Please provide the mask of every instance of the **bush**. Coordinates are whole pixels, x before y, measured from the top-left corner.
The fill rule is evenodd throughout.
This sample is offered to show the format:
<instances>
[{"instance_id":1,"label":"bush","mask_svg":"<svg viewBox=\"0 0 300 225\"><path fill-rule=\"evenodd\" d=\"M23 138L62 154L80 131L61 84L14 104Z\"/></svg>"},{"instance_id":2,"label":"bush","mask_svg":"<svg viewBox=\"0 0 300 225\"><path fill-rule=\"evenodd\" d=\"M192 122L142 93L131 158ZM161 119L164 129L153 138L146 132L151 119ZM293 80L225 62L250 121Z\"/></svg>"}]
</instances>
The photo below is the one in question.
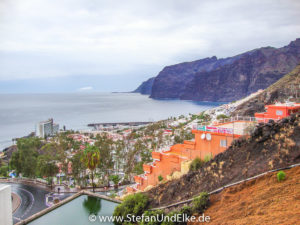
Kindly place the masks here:
<instances>
[{"instance_id":1,"label":"bush","mask_svg":"<svg viewBox=\"0 0 300 225\"><path fill-rule=\"evenodd\" d=\"M194 198L192 202L192 209L193 213L203 213L204 209L208 206L209 200L209 196L207 192L201 192L199 196Z\"/></svg>"},{"instance_id":2,"label":"bush","mask_svg":"<svg viewBox=\"0 0 300 225\"><path fill-rule=\"evenodd\" d=\"M183 223L177 222L176 223L177 219L177 216L175 216L181 213L177 211L173 211L169 213L168 212L166 219L165 217L165 221L161 223L163 224L161 225L179 225Z\"/></svg>"},{"instance_id":3,"label":"bush","mask_svg":"<svg viewBox=\"0 0 300 225\"><path fill-rule=\"evenodd\" d=\"M202 166L203 165L203 161L198 157L196 157L192 162L190 165L189 170L191 171L195 171L199 170Z\"/></svg>"},{"instance_id":4,"label":"bush","mask_svg":"<svg viewBox=\"0 0 300 225\"><path fill-rule=\"evenodd\" d=\"M2 167L1 165L0 172L0 176L4 177L8 177L8 166L4 165Z\"/></svg>"},{"instance_id":5,"label":"bush","mask_svg":"<svg viewBox=\"0 0 300 225\"><path fill-rule=\"evenodd\" d=\"M192 214L192 208L189 206L183 206L180 211L181 214L186 214L187 216L191 216Z\"/></svg>"},{"instance_id":6,"label":"bush","mask_svg":"<svg viewBox=\"0 0 300 225\"><path fill-rule=\"evenodd\" d=\"M158 181L160 182L164 179L163 178L160 174L158 177Z\"/></svg>"},{"instance_id":7,"label":"bush","mask_svg":"<svg viewBox=\"0 0 300 225\"><path fill-rule=\"evenodd\" d=\"M218 120L223 119L225 119L229 117L224 114L219 114L217 117Z\"/></svg>"},{"instance_id":8,"label":"bush","mask_svg":"<svg viewBox=\"0 0 300 225\"><path fill-rule=\"evenodd\" d=\"M212 155L211 154L207 154L206 156L205 154L204 161L204 162L208 162L212 159Z\"/></svg>"},{"instance_id":9,"label":"bush","mask_svg":"<svg viewBox=\"0 0 300 225\"><path fill-rule=\"evenodd\" d=\"M134 215L136 216L140 216L143 214L147 207L149 202L149 200L147 196L141 193L135 193L137 194L130 195L126 197L125 198L123 202L115 208L113 215L114 216L121 216L125 219L128 214ZM114 224L119 225L125 224L127 223L119 222L115 221Z\"/></svg>"},{"instance_id":10,"label":"bush","mask_svg":"<svg viewBox=\"0 0 300 225\"><path fill-rule=\"evenodd\" d=\"M145 211L144 214L145 218L146 216L150 218L153 217L155 217L161 219L164 214L165 213L161 210L157 210L153 211ZM143 221L142 220L141 225L159 225L162 223L155 220L151 220L153 221Z\"/></svg>"},{"instance_id":11,"label":"bush","mask_svg":"<svg viewBox=\"0 0 300 225\"><path fill-rule=\"evenodd\" d=\"M285 172L283 171L279 171L277 174L277 179L279 182L285 180L286 176Z\"/></svg>"}]
</instances>

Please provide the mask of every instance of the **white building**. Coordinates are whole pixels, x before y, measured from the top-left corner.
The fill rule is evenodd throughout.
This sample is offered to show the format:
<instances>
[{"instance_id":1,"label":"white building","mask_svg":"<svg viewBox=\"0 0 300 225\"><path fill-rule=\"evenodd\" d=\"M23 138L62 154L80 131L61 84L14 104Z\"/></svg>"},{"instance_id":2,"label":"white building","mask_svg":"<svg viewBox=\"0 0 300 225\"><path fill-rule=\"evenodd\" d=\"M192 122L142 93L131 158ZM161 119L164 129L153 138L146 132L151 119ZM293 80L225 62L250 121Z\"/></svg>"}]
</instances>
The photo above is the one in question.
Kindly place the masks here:
<instances>
[{"instance_id":1,"label":"white building","mask_svg":"<svg viewBox=\"0 0 300 225\"><path fill-rule=\"evenodd\" d=\"M53 136L59 132L59 125L54 123L52 118L46 121L39 122L36 126L36 131L35 133L37 137L45 138L46 137Z\"/></svg>"}]
</instances>

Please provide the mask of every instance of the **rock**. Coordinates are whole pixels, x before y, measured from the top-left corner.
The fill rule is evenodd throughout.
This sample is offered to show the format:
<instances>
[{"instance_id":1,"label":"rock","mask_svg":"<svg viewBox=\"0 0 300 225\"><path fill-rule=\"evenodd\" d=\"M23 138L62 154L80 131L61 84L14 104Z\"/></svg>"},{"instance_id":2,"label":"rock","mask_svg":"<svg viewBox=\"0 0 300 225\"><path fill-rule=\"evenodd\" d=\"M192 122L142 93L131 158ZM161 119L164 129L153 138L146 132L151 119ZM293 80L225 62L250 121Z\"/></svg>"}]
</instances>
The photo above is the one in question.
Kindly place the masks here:
<instances>
[{"instance_id":1,"label":"rock","mask_svg":"<svg viewBox=\"0 0 300 225\"><path fill-rule=\"evenodd\" d=\"M134 93L138 93L146 95L150 95L152 91L152 87L155 77L153 77L149 79L141 84L137 89L132 92Z\"/></svg>"},{"instance_id":2,"label":"rock","mask_svg":"<svg viewBox=\"0 0 300 225\"><path fill-rule=\"evenodd\" d=\"M209 101L232 101L248 95L260 89L265 89L295 68L300 61L300 45L294 45L295 42L300 43L300 39L296 39L295 41L284 47L280 48L274 48L268 47L257 49L232 57L221 59L215 57L207 58L191 62L187 62L165 67L157 76L153 82L151 98L159 99L178 98L186 100ZM277 97L279 92L275 92L267 97L271 99ZM254 100L249 104L252 105L260 100Z\"/></svg>"}]
</instances>

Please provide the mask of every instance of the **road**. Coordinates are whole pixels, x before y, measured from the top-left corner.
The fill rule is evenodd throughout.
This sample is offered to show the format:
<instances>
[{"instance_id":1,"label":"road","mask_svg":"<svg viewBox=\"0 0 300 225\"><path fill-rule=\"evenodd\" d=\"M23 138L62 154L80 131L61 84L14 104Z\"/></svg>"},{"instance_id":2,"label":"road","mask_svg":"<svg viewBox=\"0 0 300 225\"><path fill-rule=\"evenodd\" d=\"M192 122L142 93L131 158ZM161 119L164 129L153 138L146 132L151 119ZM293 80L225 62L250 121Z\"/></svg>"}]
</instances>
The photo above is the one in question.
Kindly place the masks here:
<instances>
[{"instance_id":1,"label":"road","mask_svg":"<svg viewBox=\"0 0 300 225\"><path fill-rule=\"evenodd\" d=\"M14 224L48 207L46 206L45 201L45 195L49 193L49 192L40 188L32 186L21 184L6 183L9 185L11 185L12 189L12 193L13 192L20 196L21 200L21 204L14 214L13 215L13 220ZM63 199L73 194L63 194L60 199Z\"/></svg>"}]
</instances>

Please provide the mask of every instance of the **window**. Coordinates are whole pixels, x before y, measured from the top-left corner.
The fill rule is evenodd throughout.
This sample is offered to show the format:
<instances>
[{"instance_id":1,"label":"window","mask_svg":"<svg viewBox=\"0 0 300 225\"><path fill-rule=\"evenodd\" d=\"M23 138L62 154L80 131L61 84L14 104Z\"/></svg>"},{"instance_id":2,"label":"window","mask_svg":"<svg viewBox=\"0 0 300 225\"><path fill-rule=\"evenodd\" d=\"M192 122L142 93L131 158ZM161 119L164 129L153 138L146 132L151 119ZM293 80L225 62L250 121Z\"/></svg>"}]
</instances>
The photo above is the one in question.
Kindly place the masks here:
<instances>
[{"instance_id":1,"label":"window","mask_svg":"<svg viewBox=\"0 0 300 225\"><path fill-rule=\"evenodd\" d=\"M225 140L220 140L220 146L223 147L227 147L227 141Z\"/></svg>"},{"instance_id":2,"label":"window","mask_svg":"<svg viewBox=\"0 0 300 225\"><path fill-rule=\"evenodd\" d=\"M278 116L283 115L283 111L279 110L276 110L276 115L280 115Z\"/></svg>"}]
</instances>

